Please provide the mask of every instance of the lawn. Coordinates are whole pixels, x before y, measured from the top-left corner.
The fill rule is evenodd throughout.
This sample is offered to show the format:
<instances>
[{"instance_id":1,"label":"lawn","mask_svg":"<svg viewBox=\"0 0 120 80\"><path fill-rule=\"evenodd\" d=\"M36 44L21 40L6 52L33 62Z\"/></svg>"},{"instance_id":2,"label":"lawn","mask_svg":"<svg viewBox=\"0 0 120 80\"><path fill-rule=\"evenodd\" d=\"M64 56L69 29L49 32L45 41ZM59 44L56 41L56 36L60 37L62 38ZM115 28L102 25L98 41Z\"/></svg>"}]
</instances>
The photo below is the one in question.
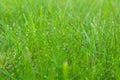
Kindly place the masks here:
<instances>
[{"instance_id":1,"label":"lawn","mask_svg":"<svg viewBox=\"0 0 120 80\"><path fill-rule=\"evenodd\" d=\"M0 0L0 80L120 80L120 0Z\"/></svg>"}]
</instances>

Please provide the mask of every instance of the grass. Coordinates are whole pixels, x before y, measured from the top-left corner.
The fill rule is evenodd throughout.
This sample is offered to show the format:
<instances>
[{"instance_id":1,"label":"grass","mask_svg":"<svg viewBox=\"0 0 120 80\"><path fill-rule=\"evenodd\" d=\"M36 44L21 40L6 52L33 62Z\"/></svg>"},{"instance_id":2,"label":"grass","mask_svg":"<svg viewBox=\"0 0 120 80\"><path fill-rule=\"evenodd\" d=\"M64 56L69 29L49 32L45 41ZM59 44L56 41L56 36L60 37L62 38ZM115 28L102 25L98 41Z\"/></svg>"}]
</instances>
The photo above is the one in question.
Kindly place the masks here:
<instances>
[{"instance_id":1,"label":"grass","mask_svg":"<svg viewBox=\"0 0 120 80\"><path fill-rule=\"evenodd\" d=\"M0 0L0 80L120 80L120 13L120 0Z\"/></svg>"}]
</instances>

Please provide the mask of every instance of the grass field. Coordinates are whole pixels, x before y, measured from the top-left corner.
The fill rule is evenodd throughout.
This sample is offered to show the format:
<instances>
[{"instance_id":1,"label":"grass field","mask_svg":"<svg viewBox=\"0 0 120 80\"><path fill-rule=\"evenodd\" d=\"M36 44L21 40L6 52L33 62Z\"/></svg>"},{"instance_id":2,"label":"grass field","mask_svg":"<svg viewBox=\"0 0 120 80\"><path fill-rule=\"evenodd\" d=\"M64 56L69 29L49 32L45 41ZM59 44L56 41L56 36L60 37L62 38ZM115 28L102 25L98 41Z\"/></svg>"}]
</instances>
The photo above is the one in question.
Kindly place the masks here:
<instances>
[{"instance_id":1,"label":"grass field","mask_svg":"<svg viewBox=\"0 0 120 80\"><path fill-rule=\"evenodd\" d=\"M0 80L120 80L120 0L0 0Z\"/></svg>"}]
</instances>

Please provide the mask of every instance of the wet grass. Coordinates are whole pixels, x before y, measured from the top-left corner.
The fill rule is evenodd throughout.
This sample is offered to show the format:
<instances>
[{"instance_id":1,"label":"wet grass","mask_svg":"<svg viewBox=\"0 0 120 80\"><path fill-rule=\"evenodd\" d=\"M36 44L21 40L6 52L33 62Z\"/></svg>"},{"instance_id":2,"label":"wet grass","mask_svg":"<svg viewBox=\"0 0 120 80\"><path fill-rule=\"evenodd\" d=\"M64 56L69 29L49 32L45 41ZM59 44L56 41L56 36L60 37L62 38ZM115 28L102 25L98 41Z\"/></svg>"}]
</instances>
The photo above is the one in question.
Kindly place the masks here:
<instances>
[{"instance_id":1,"label":"wet grass","mask_svg":"<svg viewBox=\"0 0 120 80\"><path fill-rule=\"evenodd\" d=\"M0 0L0 80L120 80L120 13L120 0Z\"/></svg>"}]
</instances>

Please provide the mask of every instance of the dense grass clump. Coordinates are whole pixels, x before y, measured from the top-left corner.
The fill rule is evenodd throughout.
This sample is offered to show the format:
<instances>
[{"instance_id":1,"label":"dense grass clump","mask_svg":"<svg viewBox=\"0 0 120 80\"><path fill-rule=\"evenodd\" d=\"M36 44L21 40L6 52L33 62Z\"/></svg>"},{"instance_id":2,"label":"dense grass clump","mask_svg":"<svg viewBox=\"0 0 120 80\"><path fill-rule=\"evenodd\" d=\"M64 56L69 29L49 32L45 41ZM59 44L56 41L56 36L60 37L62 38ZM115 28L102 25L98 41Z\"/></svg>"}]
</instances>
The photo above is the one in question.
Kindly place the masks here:
<instances>
[{"instance_id":1,"label":"dense grass clump","mask_svg":"<svg viewBox=\"0 0 120 80\"><path fill-rule=\"evenodd\" d=\"M120 4L120 0L0 0L0 80L120 80Z\"/></svg>"}]
</instances>

